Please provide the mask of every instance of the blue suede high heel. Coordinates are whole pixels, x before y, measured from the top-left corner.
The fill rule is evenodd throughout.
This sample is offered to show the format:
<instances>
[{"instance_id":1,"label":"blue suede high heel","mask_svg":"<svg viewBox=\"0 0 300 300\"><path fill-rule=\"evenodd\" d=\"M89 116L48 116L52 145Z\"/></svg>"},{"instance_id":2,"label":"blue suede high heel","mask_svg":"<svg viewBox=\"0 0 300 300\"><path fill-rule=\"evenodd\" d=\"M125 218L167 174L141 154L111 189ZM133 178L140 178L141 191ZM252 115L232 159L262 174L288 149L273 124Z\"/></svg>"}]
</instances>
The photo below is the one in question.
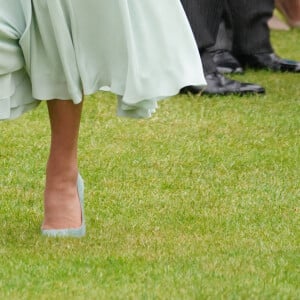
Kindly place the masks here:
<instances>
[{"instance_id":1,"label":"blue suede high heel","mask_svg":"<svg viewBox=\"0 0 300 300\"><path fill-rule=\"evenodd\" d=\"M82 219L82 223L80 227L78 228L57 229L42 229L42 235L49 237L81 237L85 235L86 229L84 214L84 183L82 177L78 173L77 186L78 194L80 202Z\"/></svg>"}]
</instances>

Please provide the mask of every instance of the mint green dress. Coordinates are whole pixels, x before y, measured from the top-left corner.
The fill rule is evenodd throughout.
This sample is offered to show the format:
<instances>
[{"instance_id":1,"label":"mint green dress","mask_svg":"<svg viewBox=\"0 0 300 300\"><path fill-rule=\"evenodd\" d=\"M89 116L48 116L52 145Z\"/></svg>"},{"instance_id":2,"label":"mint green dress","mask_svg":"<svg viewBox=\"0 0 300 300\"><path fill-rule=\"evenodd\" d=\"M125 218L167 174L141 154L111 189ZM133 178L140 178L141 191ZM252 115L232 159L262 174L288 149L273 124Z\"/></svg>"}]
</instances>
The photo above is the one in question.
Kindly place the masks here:
<instances>
[{"instance_id":1,"label":"mint green dress","mask_svg":"<svg viewBox=\"0 0 300 300\"><path fill-rule=\"evenodd\" d=\"M76 104L82 101L84 95L90 95L101 89L109 90L118 96L118 115L138 118L149 117L155 110L157 100L177 94L182 87L190 85L206 85L197 48L189 25L179 0L0 0L0 120L13 119L34 108L43 100L60 99L72 100Z\"/></svg>"}]
</instances>

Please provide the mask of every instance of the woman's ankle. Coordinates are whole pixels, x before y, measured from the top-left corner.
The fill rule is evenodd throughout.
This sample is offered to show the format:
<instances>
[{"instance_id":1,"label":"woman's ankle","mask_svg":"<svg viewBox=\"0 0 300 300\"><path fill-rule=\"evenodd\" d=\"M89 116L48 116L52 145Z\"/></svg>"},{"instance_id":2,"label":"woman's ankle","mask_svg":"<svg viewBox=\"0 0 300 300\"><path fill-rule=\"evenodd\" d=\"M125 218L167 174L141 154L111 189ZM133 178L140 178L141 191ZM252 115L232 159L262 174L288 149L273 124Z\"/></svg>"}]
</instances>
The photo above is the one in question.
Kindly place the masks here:
<instances>
[{"instance_id":1,"label":"woman's ankle","mask_svg":"<svg viewBox=\"0 0 300 300\"><path fill-rule=\"evenodd\" d=\"M44 220L43 229L56 229L73 228L77 228L81 226L81 210L78 193L77 186L77 181L78 173L74 176L72 173L68 174L60 174L53 177L49 174L47 174L46 185L44 196L44 210L45 216Z\"/></svg>"}]
</instances>

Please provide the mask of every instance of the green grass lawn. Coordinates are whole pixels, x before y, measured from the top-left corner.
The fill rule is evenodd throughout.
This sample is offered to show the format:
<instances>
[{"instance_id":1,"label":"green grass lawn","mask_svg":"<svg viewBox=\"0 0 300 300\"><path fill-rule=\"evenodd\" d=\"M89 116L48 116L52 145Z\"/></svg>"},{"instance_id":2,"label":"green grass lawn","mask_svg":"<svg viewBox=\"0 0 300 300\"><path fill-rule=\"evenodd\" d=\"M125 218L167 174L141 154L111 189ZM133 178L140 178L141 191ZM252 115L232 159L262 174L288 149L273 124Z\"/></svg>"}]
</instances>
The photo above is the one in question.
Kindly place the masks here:
<instances>
[{"instance_id":1,"label":"green grass lawn","mask_svg":"<svg viewBox=\"0 0 300 300\"><path fill-rule=\"evenodd\" d=\"M128 120L115 117L115 98L109 93L100 93L86 100L82 123L80 145L80 169L85 181L87 236L82 239L48 239L39 235L43 212L42 202L45 165L48 153L49 129L45 105L15 121L0 123L0 225L0 299L299 299L300 291L300 239L299 235L300 193L300 74L286 74L248 71L237 79L259 83L267 88L266 96L226 97L200 97L178 96L162 102L156 115L150 120ZM300 60L300 31L273 33L272 38L276 51L282 56Z\"/></svg>"}]
</instances>

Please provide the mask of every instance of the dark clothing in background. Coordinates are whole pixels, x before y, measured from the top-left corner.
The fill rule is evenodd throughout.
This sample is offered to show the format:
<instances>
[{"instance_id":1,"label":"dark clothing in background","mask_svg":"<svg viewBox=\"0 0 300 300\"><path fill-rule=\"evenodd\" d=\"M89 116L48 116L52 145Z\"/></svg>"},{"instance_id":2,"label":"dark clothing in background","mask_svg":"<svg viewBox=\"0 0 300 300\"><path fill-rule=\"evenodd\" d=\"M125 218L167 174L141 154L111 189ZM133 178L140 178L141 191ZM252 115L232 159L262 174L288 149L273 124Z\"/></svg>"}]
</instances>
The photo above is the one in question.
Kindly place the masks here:
<instances>
[{"instance_id":1,"label":"dark clothing in background","mask_svg":"<svg viewBox=\"0 0 300 300\"><path fill-rule=\"evenodd\" d=\"M238 56L247 54L270 53L273 51L270 41L270 31L267 22L272 15L274 7L274 0L181 0L192 28L201 55L205 74L208 74L216 71L216 67L208 50L211 47L215 45L220 25L224 19L227 28L231 26L232 34L232 52ZM227 43L226 39L231 36L221 36L222 43Z\"/></svg>"}]
</instances>

